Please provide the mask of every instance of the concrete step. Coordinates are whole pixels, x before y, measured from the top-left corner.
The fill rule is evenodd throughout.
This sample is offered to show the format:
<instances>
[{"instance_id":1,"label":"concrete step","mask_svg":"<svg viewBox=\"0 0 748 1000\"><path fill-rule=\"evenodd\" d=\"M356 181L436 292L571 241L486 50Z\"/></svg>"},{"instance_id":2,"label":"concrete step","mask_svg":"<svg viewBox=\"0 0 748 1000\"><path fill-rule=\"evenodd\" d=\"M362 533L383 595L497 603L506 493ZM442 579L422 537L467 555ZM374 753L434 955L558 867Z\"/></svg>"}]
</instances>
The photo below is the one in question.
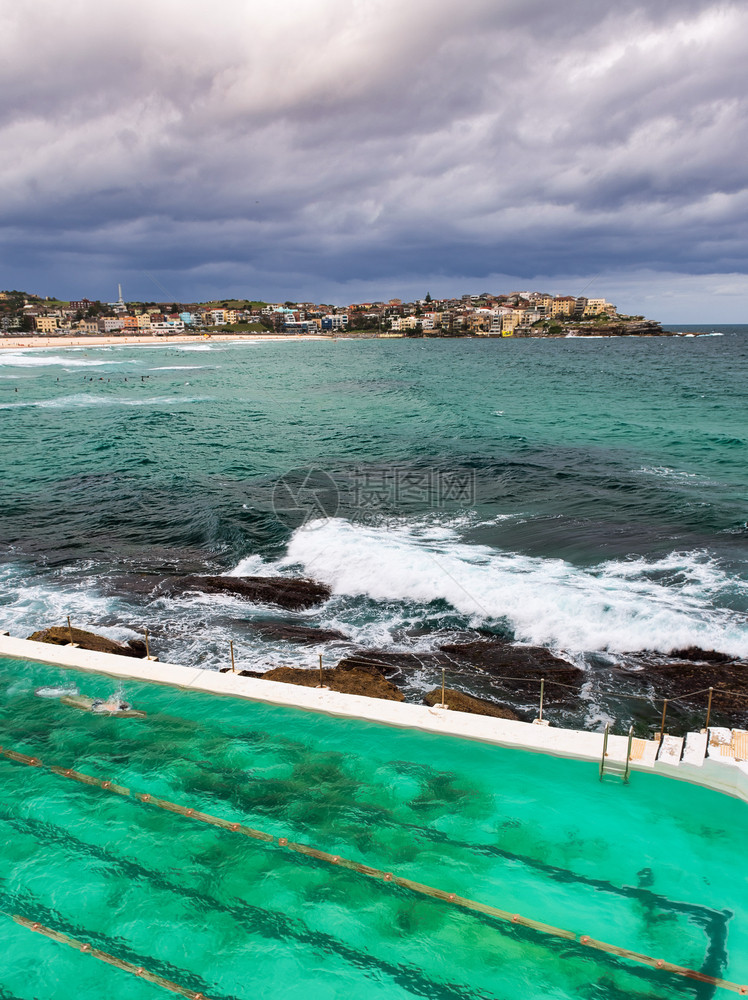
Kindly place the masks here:
<instances>
[{"instance_id":1,"label":"concrete step","mask_svg":"<svg viewBox=\"0 0 748 1000\"><path fill-rule=\"evenodd\" d=\"M666 763L672 766L679 766L683 750L684 741L683 738L672 736L665 734L662 739L657 759L661 763Z\"/></svg>"},{"instance_id":2,"label":"concrete step","mask_svg":"<svg viewBox=\"0 0 748 1000\"><path fill-rule=\"evenodd\" d=\"M655 740L646 740L638 738L634 738L632 742L631 757L632 763L642 766L652 768L656 762L659 745L659 741Z\"/></svg>"},{"instance_id":3,"label":"concrete step","mask_svg":"<svg viewBox=\"0 0 748 1000\"><path fill-rule=\"evenodd\" d=\"M709 757L723 758L731 755L732 738L732 730L722 727L710 727L709 734L708 753Z\"/></svg>"},{"instance_id":4,"label":"concrete step","mask_svg":"<svg viewBox=\"0 0 748 1000\"><path fill-rule=\"evenodd\" d=\"M710 729L709 756L740 762L748 761L748 730Z\"/></svg>"},{"instance_id":5,"label":"concrete step","mask_svg":"<svg viewBox=\"0 0 748 1000\"><path fill-rule=\"evenodd\" d=\"M695 766L702 767L707 751L707 733L705 732L689 732L686 736L682 762Z\"/></svg>"},{"instance_id":6,"label":"concrete step","mask_svg":"<svg viewBox=\"0 0 748 1000\"><path fill-rule=\"evenodd\" d=\"M737 761L744 761L748 760L748 730L737 730L732 730L732 745L734 752L734 759Z\"/></svg>"}]
</instances>

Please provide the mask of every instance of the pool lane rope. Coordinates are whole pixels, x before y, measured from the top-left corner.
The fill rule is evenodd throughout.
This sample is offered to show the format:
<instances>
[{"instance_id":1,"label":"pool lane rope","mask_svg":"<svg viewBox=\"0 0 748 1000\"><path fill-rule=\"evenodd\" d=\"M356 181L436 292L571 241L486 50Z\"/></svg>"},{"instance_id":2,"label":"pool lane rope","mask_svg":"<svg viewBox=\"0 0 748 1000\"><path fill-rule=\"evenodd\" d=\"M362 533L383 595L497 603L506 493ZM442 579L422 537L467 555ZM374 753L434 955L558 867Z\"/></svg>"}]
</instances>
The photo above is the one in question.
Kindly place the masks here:
<instances>
[{"instance_id":1,"label":"pool lane rope","mask_svg":"<svg viewBox=\"0 0 748 1000\"><path fill-rule=\"evenodd\" d=\"M338 867L344 868L459 907L554 937L577 943L581 946L689 979L748 996L748 985L741 985L663 960L601 941L589 936L557 927L425 884L330 853L280 837L145 793L134 792L127 787L64 767L46 764L38 758L0 746L0 754L19 764L44 769L59 776L127 798L253 839L277 846ZM193 1000L202 1000L202 995L186 989L113 957L77 942L73 939L14 915L13 920L79 949L89 951L97 957L131 971Z\"/></svg>"},{"instance_id":2,"label":"pool lane rope","mask_svg":"<svg viewBox=\"0 0 748 1000\"><path fill-rule=\"evenodd\" d=\"M190 1000L210 1000L205 994L191 990L133 963L93 947L91 944L62 933L54 929L16 914L7 914L18 924L31 931L42 935L110 965L169 991L180 995Z\"/></svg>"}]
</instances>

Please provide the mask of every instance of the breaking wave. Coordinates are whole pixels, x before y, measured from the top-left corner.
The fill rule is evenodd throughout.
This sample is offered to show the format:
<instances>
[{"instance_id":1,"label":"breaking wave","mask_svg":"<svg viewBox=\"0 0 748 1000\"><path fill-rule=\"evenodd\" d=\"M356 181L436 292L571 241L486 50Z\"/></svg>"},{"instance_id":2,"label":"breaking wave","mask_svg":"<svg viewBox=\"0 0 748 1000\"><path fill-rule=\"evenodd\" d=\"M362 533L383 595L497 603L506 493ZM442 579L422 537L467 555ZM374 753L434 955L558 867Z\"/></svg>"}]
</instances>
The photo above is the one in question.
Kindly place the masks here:
<instances>
[{"instance_id":1,"label":"breaking wave","mask_svg":"<svg viewBox=\"0 0 748 1000\"><path fill-rule=\"evenodd\" d=\"M0 409L31 408L49 408L53 409L83 407L110 406L139 406L177 404L182 405L191 403L211 401L211 397L196 397L168 396L152 397L129 400L106 396L88 395L83 393L54 399L18 402L6 404L0 404Z\"/></svg>"},{"instance_id":2,"label":"breaking wave","mask_svg":"<svg viewBox=\"0 0 748 1000\"><path fill-rule=\"evenodd\" d=\"M452 528L418 525L400 528L364 526L338 519L317 522L296 531L275 571L300 566L305 574L328 584L336 595L365 596L376 601L445 602L478 625L491 622L508 624L517 639L578 654L601 649L616 653L648 649L663 652L694 645L744 657L748 656L748 624L745 617L724 606L724 600L742 584L732 579L704 552L673 553L663 558L603 562L591 568L580 568L562 559L539 558L463 543Z\"/></svg>"},{"instance_id":3,"label":"breaking wave","mask_svg":"<svg viewBox=\"0 0 748 1000\"><path fill-rule=\"evenodd\" d=\"M59 366L68 368L73 367L91 367L104 365L108 366L130 362L126 361L114 361L110 358L104 357L99 358L69 357L49 353L43 348L36 352L32 349L26 352L0 352L0 365L15 367Z\"/></svg>"}]
</instances>

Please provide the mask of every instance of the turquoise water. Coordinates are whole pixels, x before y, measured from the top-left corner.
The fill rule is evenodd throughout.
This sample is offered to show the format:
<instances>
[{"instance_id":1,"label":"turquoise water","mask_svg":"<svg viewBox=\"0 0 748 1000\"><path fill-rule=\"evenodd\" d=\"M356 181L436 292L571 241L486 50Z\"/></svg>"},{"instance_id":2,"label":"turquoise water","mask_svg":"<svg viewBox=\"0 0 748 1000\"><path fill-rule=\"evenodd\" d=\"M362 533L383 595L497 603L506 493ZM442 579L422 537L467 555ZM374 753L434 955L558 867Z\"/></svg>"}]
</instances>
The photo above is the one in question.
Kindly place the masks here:
<instances>
[{"instance_id":1,"label":"turquoise water","mask_svg":"<svg viewBox=\"0 0 748 1000\"><path fill-rule=\"evenodd\" d=\"M148 625L161 658L216 667L227 662L229 640L237 646L240 667L257 668L335 660L355 646L424 652L477 628L549 647L589 671L585 708L559 720L594 726L609 720L628 727L627 707L607 697L618 665L645 649L663 654L691 645L748 657L748 435L748 328L723 326L714 336L616 340L360 341L170 345L0 352L0 484L4 493L0 533L0 625L20 635L66 616L124 639ZM170 597L157 584L181 572L304 573L331 585L334 597L318 610L295 615L215 596ZM302 649L254 629L254 622L279 620L339 628L350 640ZM292 470L311 468L331 478L321 498L309 488L296 510L278 509L278 482ZM435 679L427 671L408 679L414 693L433 686Z\"/></svg>"},{"instance_id":2,"label":"turquoise water","mask_svg":"<svg viewBox=\"0 0 748 1000\"><path fill-rule=\"evenodd\" d=\"M629 785L598 782L596 766L308 713L127 682L124 697L149 714L145 721L94 717L33 693L41 686L77 684L86 695L108 696L115 688L111 679L5 659L0 662L0 725L2 745L103 778L545 922L739 982L748 981L748 899L744 859L746 804L684 783L635 772ZM513 927L383 883L82 785L0 758L0 819L4 849L0 881L0 910L39 921L211 997L385 998L620 999L714 996L711 989ZM156 987L36 935L0 915L0 997L18 1000L54 996L143 998L165 995Z\"/></svg>"}]
</instances>

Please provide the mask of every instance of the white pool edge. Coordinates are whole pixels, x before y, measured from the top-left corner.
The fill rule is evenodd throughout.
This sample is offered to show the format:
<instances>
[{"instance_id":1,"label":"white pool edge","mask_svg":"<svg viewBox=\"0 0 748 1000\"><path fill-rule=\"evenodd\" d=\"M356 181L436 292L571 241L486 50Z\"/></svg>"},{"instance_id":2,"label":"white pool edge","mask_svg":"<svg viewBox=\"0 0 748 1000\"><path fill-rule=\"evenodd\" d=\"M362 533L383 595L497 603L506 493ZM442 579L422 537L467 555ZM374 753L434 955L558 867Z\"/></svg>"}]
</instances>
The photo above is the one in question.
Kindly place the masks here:
<instances>
[{"instance_id":1,"label":"white pool edge","mask_svg":"<svg viewBox=\"0 0 748 1000\"><path fill-rule=\"evenodd\" d=\"M599 763L603 747L602 734L482 716L433 707L353 695L209 670L97 652L0 635L0 657L31 661L60 667L209 693L404 728L480 741L504 747ZM657 760L652 767L632 759L631 770L654 773L700 785L748 802L748 764L728 758L707 757L701 766L681 762L677 766ZM609 736L608 749L613 758L626 759L626 736Z\"/></svg>"}]
</instances>

